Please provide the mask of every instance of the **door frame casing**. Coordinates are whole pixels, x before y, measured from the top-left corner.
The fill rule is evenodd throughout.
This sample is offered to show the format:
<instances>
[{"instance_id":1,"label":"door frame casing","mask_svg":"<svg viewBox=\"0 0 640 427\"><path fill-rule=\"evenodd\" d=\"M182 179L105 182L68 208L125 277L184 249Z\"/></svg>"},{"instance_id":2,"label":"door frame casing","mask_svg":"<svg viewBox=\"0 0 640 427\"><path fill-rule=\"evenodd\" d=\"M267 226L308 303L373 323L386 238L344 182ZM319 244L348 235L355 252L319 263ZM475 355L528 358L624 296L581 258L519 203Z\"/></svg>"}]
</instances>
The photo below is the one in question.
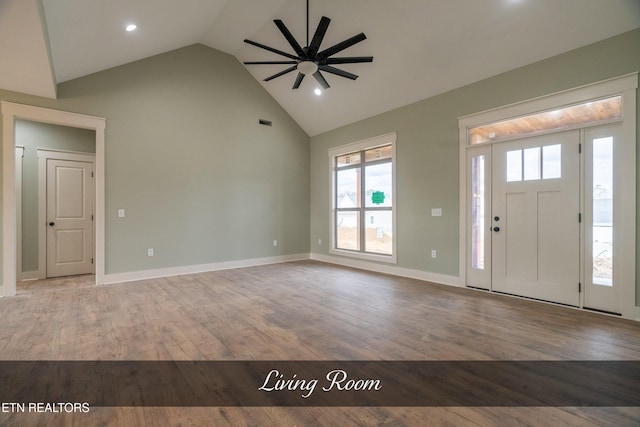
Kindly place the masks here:
<instances>
[{"instance_id":1,"label":"door frame casing","mask_svg":"<svg viewBox=\"0 0 640 427\"><path fill-rule=\"evenodd\" d=\"M628 176L636 176L636 90L638 86L638 72L579 87L459 118L459 149L460 185L459 252L460 258L459 269L460 281L465 287L467 283L467 224L469 212L467 204L468 187L467 152L473 148L492 144L490 143L469 145L469 130L478 126L563 107L605 97L621 95L623 104L623 116L621 120L623 141L618 157L621 161L615 166L622 168ZM624 318L635 319L636 315L635 301L636 297L635 266L636 240L636 180L626 183L623 191L633 197L624 197L618 196L618 200L622 199L618 208L622 211L619 217L621 222L616 226L625 231L617 234L618 254L624 254L616 259L617 278L620 285L621 314ZM585 128L589 125L582 125L577 128ZM601 125L605 123L599 122L593 125ZM552 130L547 133L553 133L559 130ZM581 308L583 295L581 295Z\"/></svg>"},{"instance_id":2,"label":"door frame casing","mask_svg":"<svg viewBox=\"0 0 640 427\"><path fill-rule=\"evenodd\" d=\"M51 159L56 160L64 160L91 163L95 171L96 156L92 153L84 153L39 148L37 149L38 157L38 268L37 272L39 280L48 278L47 267L47 198L47 161ZM93 240L95 240L95 220L93 223ZM95 213L95 195L92 205ZM93 256L95 259L95 245L93 245ZM94 178L94 187L95 185L95 176Z\"/></svg>"},{"instance_id":3,"label":"door frame casing","mask_svg":"<svg viewBox=\"0 0 640 427\"><path fill-rule=\"evenodd\" d=\"M15 171L14 171L16 178L16 216L17 243L16 247L17 265L17 280L34 279L37 277L27 276L22 271L23 260L22 259L22 237L21 233L22 227L22 200L23 196L22 185L23 164L24 152L25 150L23 146L15 146Z\"/></svg>"},{"instance_id":4,"label":"door frame casing","mask_svg":"<svg viewBox=\"0 0 640 427\"><path fill-rule=\"evenodd\" d=\"M3 152L3 177L2 198L3 202L2 219L3 235L2 268L2 284L0 288L2 296L14 296L16 292L17 270L17 227L15 161L15 120L24 120L85 129L94 130L96 147L95 160L95 256L96 284L103 284L105 279L105 137L106 119L98 117L16 103L0 101L0 111L2 118Z\"/></svg>"}]
</instances>

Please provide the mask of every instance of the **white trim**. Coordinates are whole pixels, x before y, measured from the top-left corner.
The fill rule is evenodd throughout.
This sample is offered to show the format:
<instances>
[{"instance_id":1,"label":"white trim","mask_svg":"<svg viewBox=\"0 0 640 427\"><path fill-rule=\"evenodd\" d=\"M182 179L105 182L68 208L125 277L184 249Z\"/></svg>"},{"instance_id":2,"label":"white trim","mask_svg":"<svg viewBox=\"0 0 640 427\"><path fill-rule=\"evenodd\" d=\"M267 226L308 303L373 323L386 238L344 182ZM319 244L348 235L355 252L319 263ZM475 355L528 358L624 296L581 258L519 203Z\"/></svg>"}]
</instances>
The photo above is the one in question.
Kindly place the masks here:
<instances>
[{"instance_id":1,"label":"white trim","mask_svg":"<svg viewBox=\"0 0 640 427\"><path fill-rule=\"evenodd\" d=\"M104 177L105 165L105 132L106 120L103 118L2 101L0 105L0 110L2 114L3 150L3 186L2 190L3 208L2 218L3 236L3 262L1 294L5 296L14 296L16 292L17 269L16 256L17 243L16 238L16 198L15 175L15 120L18 119L94 130L96 134L96 167L95 171L96 205L95 217L96 237L95 242L96 284L104 283L105 269L105 181Z\"/></svg>"},{"instance_id":2,"label":"white trim","mask_svg":"<svg viewBox=\"0 0 640 427\"><path fill-rule=\"evenodd\" d=\"M619 301L622 317L631 319L636 309L635 305L637 289L636 262L637 258L636 247L636 212L637 196L636 179L626 179L622 177L637 177L636 165L637 161L637 113L636 109L637 101L636 91L638 79L637 73L634 88L625 90L623 94L623 108L622 137L623 145L617 147L618 154L613 156L618 178L614 183L616 201L614 207L614 227L621 231L616 234L613 249L624 256L615 257L614 251L614 280L620 285Z\"/></svg>"},{"instance_id":3,"label":"white trim","mask_svg":"<svg viewBox=\"0 0 640 427\"><path fill-rule=\"evenodd\" d=\"M485 144L468 145L468 129L478 126L565 106L621 94L623 98L623 118L622 125L625 143L625 153L623 157L625 176L635 176L635 152L637 125L636 120L636 90L638 86L638 72L614 78L497 108L459 118L460 211L459 228L460 283L464 286L467 280L466 273L467 256L466 252L467 222L467 206L466 202L467 184L466 154L469 149ZM624 198L625 205L620 207L624 212L619 216L621 223L617 226L625 232L626 240L619 243L624 249L618 252L624 254L622 259L616 261L620 271L618 278L623 287L621 291L623 304L621 308L623 318L634 319L635 305L636 281L635 277L636 213L635 205L636 201L635 179L625 182L625 193L617 198ZM632 194L631 198L624 197L625 194Z\"/></svg>"},{"instance_id":4,"label":"white trim","mask_svg":"<svg viewBox=\"0 0 640 427\"><path fill-rule=\"evenodd\" d=\"M466 144L466 130L479 126L503 120L514 118L560 107L588 101L594 99L612 96L623 93L625 90L638 88L638 72L622 76L542 96L473 114L459 117L459 127L465 130L465 146Z\"/></svg>"},{"instance_id":5,"label":"white trim","mask_svg":"<svg viewBox=\"0 0 640 427\"><path fill-rule=\"evenodd\" d=\"M395 142L397 139L397 132L393 132L369 138L359 141L343 145L329 149L329 157L330 159L341 155L356 151L360 151L373 148Z\"/></svg>"},{"instance_id":6,"label":"white trim","mask_svg":"<svg viewBox=\"0 0 640 427\"><path fill-rule=\"evenodd\" d=\"M329 160L330 192L331 196L330 211L330 239L329 252L334 255L342 256L392 264L397 264L397 190L397 180L396 176L397 166L396 146L397 140L397 131L386 134L370 138L356 142L332 148L328 150ZM361 151L389 144L391 144L392 156L391 160L392 168L392 226L393 230L392 243L392 256L373 253L336 249L335 234L335 169L334 159L339 156L356 151Z\"/></svg>"},{"instance_id":7,"label":"white trim","mask_svg":"<svg viewBox=\"0 0 640 427\"><path fill-rule=\"evenodd\" d=\"M333 241L332 245L329 250L330 254L337 256L347 257L365 260L369 261L380 262L390 264L396 264L396 257L388 255L378 254L366 252L361 252L353 250L338 249L333 247Z\"/></svg>"},{"instance_id":8,"label":"white trim","mask_svg":"<svg viewBox=\"0 0 640 427\"><path fill-rule=\"evenodd\" d=\"M24 272L20 275L19 280L20 281L24 282L25 281L30 281L39 280L39 276L38 271L30 271L28 272Z\"/></svg>"},{"instance_id":9,"label":"white trim","mask_svg":"<svg viewBox=\"0 0 640 427\"><path fill-rule=\"evenodd\" d=\"M169 268L120 273L109 274L105 276L104 284L109 284L129 282L145 280L168 277L232 269L282 263L305 260L309 259L309 253L260 258L220 262L216 263L186 266L173 267Z\"/></svg>"},{"instance_id":10,"label":"white trim","mask_svg":"<svg viewBox=\"0 0 640 427\"><path fill-rule=\"evenodd\" d=\"M91 163L95 163L96 159L96 155L94 153L82 152L78 152L37 148L36 150L38 160L43 159L67 160L68 161L78 161Z\"/></svg>"},{"instance_id":11,"label":"white trim","mask_svg":"<svg viewBox=\"0 0 640 427\"><path fill-rule=\"evenodd\" d=\"M415 279L433 283L447 285L456 287L460 287L461 283L458 277L429 272L425 271L406 268L389 265L378 264L369 262L315 253L310 253L310 259L312 260L340 265L374 272Z\"/></svg>"},{"instance_id":12,"label":"white trim","mask_svg":"<svg viewBox=\"0 0 640 427\"><path fill-rule=\"evenodd\" d=\"M459 121L459 176L460 178L459 187L459 273L461 286L467 286L467 220L468 216L467 209L467 192L469 191L467 183L468 178L467 163L468 129L462 126Z\"/></svg>"},{"instance_id":13,"label":"white trim","mask_svg":"<svg viewBox=\"0 0 640 427\"><path fill-rule=\"evenodd\" d=\"M47 173L47 160L54 160L78 161L92 164L92 169L95 171L96 155L93 153L46 149L47 148L37 148L38 170L38 271L38 279L47 279ZM95 220L93 223L93 237L95 240ZM95 258L95 244L91 256ZM95 196L93 210L95 211ZM92 183L95 185L95 178Z\"/></svg>"},{"instance_id":14,"label":"white trim","mask_svg":"<svg viewBox=\"0 0 640 427\"><path fill-rule=\"evenodd\" d=\"M84 161L88 161L95 162L95 153L78 151L63 150L57 149L53 149L44 147L36 147L36 152L46 154L49 158L53 158L61 160L69 160L73 161L80 157L86 156L90 156L92 160L81 160Z\"/></svg>"},{"instance_id":15,"label":"white trim","mask_svg":"<svg viewBox=\"0 0 640 427\"><path fill-rule=\"evenodd\" d=\"M16 191L16 231L17 235L16 252L16 271L18 280L24 280L24 275L22 271L22 203L23 191L22 187L23 175L23 168L24 146L16 146L15 151L15 159Z\"/></svg>"}]
</instances>

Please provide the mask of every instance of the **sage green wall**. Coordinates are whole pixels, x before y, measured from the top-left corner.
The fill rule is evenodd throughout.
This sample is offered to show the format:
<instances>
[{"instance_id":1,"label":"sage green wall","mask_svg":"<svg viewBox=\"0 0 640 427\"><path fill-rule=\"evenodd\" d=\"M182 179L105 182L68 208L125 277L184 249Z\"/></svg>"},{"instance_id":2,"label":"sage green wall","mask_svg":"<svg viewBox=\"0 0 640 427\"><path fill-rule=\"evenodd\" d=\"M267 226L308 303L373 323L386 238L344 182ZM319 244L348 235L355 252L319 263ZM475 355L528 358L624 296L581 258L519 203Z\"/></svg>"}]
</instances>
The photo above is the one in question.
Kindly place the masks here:
<instances>
[{"instance_id":1,"label":"sage green wall","mask_svg":"<svg viewBox=\"0 0 640 427\"><path fill-rule=\"evenodd\" d=\"M24 147L22 183L22 272L34 271L38 270L38 169L37 148L44 148L80 152L95 153L95 132L90 130L59 126L20 120L16 120L15 135L16 145Z\"/></svg>"},{"instance_id":2,"label":"sage green wall","mask_svg":"<svg viewBox=\"0 0 640 427\"><path fill-rule=\"evenodd\" d=\"M0 99L97 116L106 117L106 273L116 273L309 252L309 137L287 114L234 57L201 45L193 45L188 47L97 73L58 85L58 100L53 100L0 91ZM258 125L260 118L272 121L273 127ZM118 208L126 209L126 218L117 218ZM147 247L155 249L155 257L147 257ZM276 238L280 244L276 247L271 244Z\"/></svg>"},{"instance_id":3,"label":"sage green wall","mask_svg":"<svg viewBox=\"0 0 640 427\"><path fill-rule=\"evenodd\" d=\"M541 61L312 138L309 150L308 137L233 57L198 44L58 85L58 101L0 90L0 99L106 117L106 217L107 273L113 273L301 252L328 253L329 229L329 148L397 130L398 266L456 276L458 272L458 235L459 187L457 118L466 115L640 70L640 29L545 60ZM273 120L274 127L258 126L258 118ZM443 217L430 217L432 207L443 208ZM127 218L119 219L116 215L117 208L127 208ZM146 247L156 248L156 257L146 257ZM434 260L427 257L431 249L438 249L438 258ZM276 249L270 244L274 238L282 242Z\"/></svg>"},{"instance_id":4,"label":"sage green wall","mask_svg":"<svg viewBox=\"0 0 640 427\"><path fill-rule=\"evenodd\" d=\"M484 80L427 99L311 138L311 225L310 232L312 253L327 254L330 229L330 196L328 154L330 148L391 132L397 131L397 217L398 266L458 277L459 261L459 145L458 122L459 117L622 75L640 70L640 29L597 43ZM443 217L431 217L431 208L443 208ZM438 258L430 259L431 249L438 250ZM318 238L322 239L323 245L317 245Z\"/></svg>"}]
</instances>

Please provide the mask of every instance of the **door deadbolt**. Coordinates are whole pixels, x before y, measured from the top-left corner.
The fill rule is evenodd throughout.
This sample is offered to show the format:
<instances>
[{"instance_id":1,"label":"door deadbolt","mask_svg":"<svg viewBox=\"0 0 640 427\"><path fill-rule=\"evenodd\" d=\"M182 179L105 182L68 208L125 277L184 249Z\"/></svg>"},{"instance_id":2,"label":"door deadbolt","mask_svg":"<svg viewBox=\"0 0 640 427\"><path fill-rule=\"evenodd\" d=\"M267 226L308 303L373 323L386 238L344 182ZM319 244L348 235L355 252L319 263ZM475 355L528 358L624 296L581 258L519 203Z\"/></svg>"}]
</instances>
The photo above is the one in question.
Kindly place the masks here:
<instances>
[{"instance_id":1,"label":"door deadbolt","mask_svg":"<svg viewBox=\"0 0 640 427\"><path fill-rule=\"evenodd\" d=\"M48 226L49 224L49 226L53 226L56 224L53 222L49 222Z\"/></svg>"},{"instance_id":2,"label":"door deadbolt","mask_svg":"<svg viewBox=\"0 0 640 427\"><path fill-rule=\"evenodd\" d=\"M500 217L499 216L495 216L494 219L494 221L499 221L500 219Z\"/></svg>"}]
</instances>

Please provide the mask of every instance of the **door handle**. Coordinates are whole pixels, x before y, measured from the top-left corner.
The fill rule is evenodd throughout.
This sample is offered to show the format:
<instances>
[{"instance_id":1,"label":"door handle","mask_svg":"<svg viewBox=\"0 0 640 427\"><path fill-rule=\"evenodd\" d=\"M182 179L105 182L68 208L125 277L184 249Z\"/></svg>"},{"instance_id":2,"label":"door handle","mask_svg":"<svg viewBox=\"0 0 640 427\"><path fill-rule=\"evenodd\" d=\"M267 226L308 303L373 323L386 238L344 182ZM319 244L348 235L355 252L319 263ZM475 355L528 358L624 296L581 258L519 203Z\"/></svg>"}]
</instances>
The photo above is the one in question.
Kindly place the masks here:
<instances>
[{"instance_id":1,"label":"door handle","mask_svg":"<svg viewBox=\"0 0 640 427\"><path fill-rule=\"evenodd\" d=\"M498 227L494 227L492 230L495 232L499 232L500 230L500 228Z\"/></svg>"},{"instance_id":2,"label":"door handle","mask_svg":"<svg viewBox=\"0 0 640 427\"><path fill-rule=\"evenodd\" d=\"M48 226L49 224L49 226L53 226L56 224L53 222L49 222Z\"/></svg>"}]
</instances>

